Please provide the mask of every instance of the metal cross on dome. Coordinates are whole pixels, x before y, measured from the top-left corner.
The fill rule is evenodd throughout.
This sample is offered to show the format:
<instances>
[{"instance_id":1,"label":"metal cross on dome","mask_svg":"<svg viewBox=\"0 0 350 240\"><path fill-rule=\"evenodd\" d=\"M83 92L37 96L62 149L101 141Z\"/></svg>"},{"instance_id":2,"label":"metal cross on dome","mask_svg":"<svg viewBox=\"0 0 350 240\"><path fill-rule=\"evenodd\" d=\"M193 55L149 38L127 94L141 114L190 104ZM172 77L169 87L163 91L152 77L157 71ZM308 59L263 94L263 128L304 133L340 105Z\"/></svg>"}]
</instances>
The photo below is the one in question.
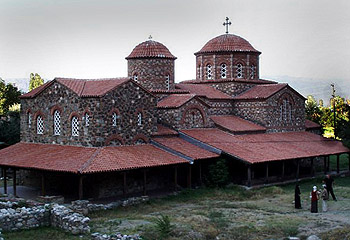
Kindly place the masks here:
<instances>
[{"instance_id":1,"label":"metal cross on dome","mask_svg":"<svg viewBox=\"0 0 350 240\"><path fill-rule=\"evenodd\" d=\"M228 17L226 17L226 19L224 20L226 20L223 24L225 27L226 25L226 34L228 34L228 26L231 25L231 22L230 22Z\"/></svg>"},{"instance_id":2,"label":"metal cross on dome","mask_svg":"<svg viewBox=\"0 0 350 240\"><path fill-rule=\"evenodd\" d=\"M151 40L152 40L153 36L152 38L152 35L149 35L148 39Z\"/></svg>"}]
</instances>

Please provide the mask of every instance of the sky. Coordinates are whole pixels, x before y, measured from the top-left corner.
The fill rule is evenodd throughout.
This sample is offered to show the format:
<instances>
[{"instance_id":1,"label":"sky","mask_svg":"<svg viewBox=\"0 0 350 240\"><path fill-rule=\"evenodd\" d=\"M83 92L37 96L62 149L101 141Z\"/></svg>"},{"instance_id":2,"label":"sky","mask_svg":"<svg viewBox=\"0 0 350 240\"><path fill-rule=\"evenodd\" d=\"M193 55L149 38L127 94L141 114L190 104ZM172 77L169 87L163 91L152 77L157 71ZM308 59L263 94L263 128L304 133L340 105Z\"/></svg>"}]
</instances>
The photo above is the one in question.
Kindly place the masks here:
<instances>
[{"instance_id":1,"label":"sky","mask_svg":"<svg viewBox=\"0 0 350 240\"><path fill-rule=\"evenodd\" d=\"M34 0L0 0L0 77L4 79L19 78L29 78L30 72L39 73L46 81L58 77L89 78L123 77L127 75L127 62L125 58L137 44L147 40L150 34L154 40L163 43L178 58L175 63L175 82L195 78L195 57L193 53L201 49L207 41L226 32L223 23L227 16L231 21L230 32L246 39L258 50L262 52L260 56L260 78L268 78L272 76L287 76L297 78L324 79L340 79L350 84L350 0L344 0L262 0L179 0L173 1L161 0Z\"/></svg>"}]
</instances>

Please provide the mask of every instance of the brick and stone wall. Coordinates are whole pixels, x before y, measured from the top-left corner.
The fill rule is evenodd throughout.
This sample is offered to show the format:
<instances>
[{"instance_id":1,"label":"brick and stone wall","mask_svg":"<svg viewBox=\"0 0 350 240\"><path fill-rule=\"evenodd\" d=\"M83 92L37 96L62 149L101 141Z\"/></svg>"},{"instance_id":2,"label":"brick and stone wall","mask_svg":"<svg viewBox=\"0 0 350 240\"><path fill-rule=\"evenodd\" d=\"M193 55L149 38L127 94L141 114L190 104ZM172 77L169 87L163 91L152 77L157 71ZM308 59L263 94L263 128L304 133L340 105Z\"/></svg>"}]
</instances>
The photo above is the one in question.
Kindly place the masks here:
<instances>
[{"instance_id":1,"label":"brick and stone wall","mask_svg":"<svg viewBox=\"0 0 350 240\"><path fill-rule=\"evenodd\" d=\"M234 102L234 114L243 118L254 122L266 127L268 132L302 131L305 129L305 116L304 99L293 91L288 88L285 88L271 97L266 100L260 100L262 101L254 100L242 100ZM291 118L286 120L281 116L281 105L283 104L282 100L284 96L288 96L292 105L291 114Z\"/></svg>"},{"instance_id":2,"label":"brick and stone wall","mask_svg":"<svg viewBox=\"0 0 350 240\"><path fill-rule=\"evenodd\" d=\"M156 131L156 98L144 90L130 80L104 96L100 98L80 98L73 92L60 83L56 82L33 99L21 99L21 140L27 142L52 143L67 145L98 146L111 145L117 139L123 144L132 144L136 141L135 137L142 135L148 138L152 133ZM54 135L53 128L53 112L57 108L60 112L61 132L59 136ZM77 116L79 120L79 136L72 136L71 121L72 116ZM44 130L43 134L37 134L36 129L36 118L39 114L43 117L44 125ZM119 117L116 126L113 126L112 119L113 112L117 112ZM89 126L85 126L85 112L89 112ZM28 112L31 112L32 119L30 129L28 125ZM139 112L142 112L142 123L140 126L137 121Z\"/></svg>"},{"instance_id":3,"label":"brick and stone wall","mask_svg":"<svg viewBox=\"0 0 350 240\"><path fill-rule=\"evenodd\" d=\"M246 91L255 86L256 86L256 84L247 82L236 82L230 81L232 82L226 81L219 82L219 81L214 83L212 82L211 81L210 86L227 94L233 97L238 95Z\"/></svg>"},{"instance_id":4,"label":"brick and stone wall","mask_svg":"<svg viewBox=\"0 0 350 240\"><path fill-rule=\"evenodd\" d=\"M208 111L208 115L228 115L233 114L233 101L231 100L210 99L205 98L201 98L201 100L205 102L209 107Z\"/></svg>"},{"instance_id":5,"label":"brick and stone wall","mask_svg":"<svg viewBox=\"0 0 350 240\"><path fill-rule=\"evenodd\" d=\"M160 89L167 90L166 80L166 76L169 75L170 79L170 89L175 89L175 85L174 81L175 77L174 72L174 59L154 58L145 58L143 59L128 59L128 76L132 78L136 73L137 77L137 82L143 86L148 89Z\"/></svg>"}]
</instances>

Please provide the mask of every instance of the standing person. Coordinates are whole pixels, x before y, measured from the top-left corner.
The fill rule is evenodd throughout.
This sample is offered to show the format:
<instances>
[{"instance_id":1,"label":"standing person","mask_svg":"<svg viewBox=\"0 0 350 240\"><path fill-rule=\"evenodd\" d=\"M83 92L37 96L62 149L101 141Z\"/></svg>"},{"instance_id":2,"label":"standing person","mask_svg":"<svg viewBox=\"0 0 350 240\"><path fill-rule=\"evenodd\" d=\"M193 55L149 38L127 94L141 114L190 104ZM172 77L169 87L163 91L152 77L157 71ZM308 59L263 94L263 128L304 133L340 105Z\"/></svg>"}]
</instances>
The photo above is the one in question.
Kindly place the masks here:
<instances>
[{"instance_id":1,"label":"standing person","mask_svg":"<svg viewBox=\"0 0 350 240\"><path fill-rule=\"evenodd\" d=\"M329 174L327 175L326 176L323 181L325 184L327 189L328 195L331 194L334 201L338 201L337 200L334 194L333 189L334 180Z\"/></svg>"},{"instance_id":2,"label":"standing person","mask_svg":"<svg viewBox=\"0 0 350 240\"><path fill-rule=\"evenodd\" d=\"M327 212L328 208L327 210L327 202L325 202L329 199L329 195L325 184L323 184L323 189L321 194L322 202L322 210L323 212Z\"/></svg>"},{"instance_id":3,"label":"standing person","mask_svg":"<svg viewBox=\"0 0 350 240\"><path fill-rule=\"evenodd\" d=\"M317 213L318 211L318 196L319 192L317 191L317 187L315 186L313 186L313 190L312 190L310 198L311 198L311 213Z\"/></svg>"},{"instance_id":4,"label":"standing person","mask_svg":"<svg viewBox=\"0 0 350 240\"><path fill-rule=\"evenodd\" d=\"M295 187L295 207L296 209L300 209L302 208L301 206L301 202L300 195L301 193L299 184L297 183Z\"/></svg>"}]
</instances>

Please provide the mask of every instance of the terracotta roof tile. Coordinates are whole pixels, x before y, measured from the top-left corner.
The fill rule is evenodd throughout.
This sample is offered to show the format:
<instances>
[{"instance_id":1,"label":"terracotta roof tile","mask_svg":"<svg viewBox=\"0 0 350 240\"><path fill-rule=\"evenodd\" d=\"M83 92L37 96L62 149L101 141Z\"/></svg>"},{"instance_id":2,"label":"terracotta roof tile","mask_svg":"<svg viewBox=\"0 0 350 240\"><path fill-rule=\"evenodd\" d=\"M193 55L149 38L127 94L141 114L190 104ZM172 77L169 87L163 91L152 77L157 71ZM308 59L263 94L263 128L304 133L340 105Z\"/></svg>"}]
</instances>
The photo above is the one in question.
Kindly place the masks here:
<instances>
[{"instance_id":1,"label":"terracotta roof tile","mask_svg":"<svg viewBox=\"0 0 350 240\"><path fill-rule=\"evenodd\" d=\"M139 58L162 58L175 59L177 58L173 55L171 53L167 47L160 43L152 40L148 40L148 41L143 42L136 46L130 54L126 59Z\"/></svg>"},{"instance_id":2,"label":"terracotta roof tile","mask_svg":"<svg viewBox=\"0 0 350 240\"><path fill-rule=\"evenodd\" d=\"M205 159L219 157L219 155L196 146L184 140L179 137L160 137L162 138L157 138L151 139L154 141L164 146L174 150L191 158L195 160L198 159Z\"/></svg>"},{"instance_id":3,"label":"terracotta roof tile","mask_svg":"<svg viewBox=\"0 0 350 240\"><path fill-rule=\"evenodd\" d=\"M164 126L165 125L157 124L157 132L156 132L151 135L156 136L161 136L174 135L178 135L178 132L169 128Z\"/></svg>"},{"instance_id":4,"label":"terracotta roof tile","mask_svg":"<svg viewBox=\"0 0 350 240\"><path fill-rule=\"evenodd\" d=\"M241 100L247 100L262 99L266 99L273 95L284 88L288 86L288 84L269 84L267 85L257 85L239 95L234 97L234 99Z\"/></svg>"},{"instance_id":5,"label":"terracotta roof tile","mask_svg":"<svg viewBox=\"0 0 350 240\"><path fill-rule=\"evenodd\" d=\"M151 89L150 92L154 94L172 94L177 93L184 94L188 93L186 94L190 93L189 91L180 89L165 90L161 89Z\"/></svg>"},{"instance_id":6,"label":"terracotta roof tile","mask_svg":"<svg viewBox=\"0 0 350 240\"><path fill-rule=\"evenodd\" d=\"M195 94L199 96L204 96L208 98L209 99L232 99L232 97L212 87L207 85L193 84L176 84L176 87L180 89L189 91L191 94Z\"/></svg>"},{"instance_id":7,"label":"terracotta roof tile","mask_svg":"<svg viewBox=\"0 0 350 240\"><path fill-rule=\"evenodd\" d=\"M265 132L266 128L264 127L249 121L236 116L230 115L219 115L215 116L210 117L214 122L216 125L233 133L239 133L258 132Z\"/></svg>"},{"instance_id":8,"label":"terracotta roof tile","mask_svg":"<svg viewBox=\"0 0 350 240\"><path fill-rule=\"evenodd\" d=\"M318 129L322 127L322 126L314 122L307 119L305 121L305 128L308 129Z\"/></svg>"},{"instance_id":9,"label":"terracotta roof tile","mask_svg":"<svg viewBox=\"0 0 350 240\"><path fill-rule=\"evenodd\" d=\"M205 44L201 50L195 53L195 55L197 55L203 53L224 52L253 52L261 54L260 53L260 52L253 48L251 44L246 40L239 36L232 34L224 34L210 40Z\"/></svg>"},{"instance_id":10,"label":"terracotta roof tile","mask_svg":"<svg viewBox=\"0 0 350 240\"><path fill-rule=\"evenodd\" d=\"M158 102L157 107L160 108L177 108L181 106L191 100L191 99L195 97L195 95L193 94L172 94Z\"/></svg>"},{"instance_id":11,"label":"terracotta roof tile","mask_svg":"<svg viewBox=\"0 0 350 240\"><path fill-rule=\"evenodd\" d=\"M20 98L32 98L38 95L39 94L53 83L53 81L49 81L40 86L36 88L31 91L20 96Z\"/></svg>"},{"instance_id":12,"label":"terracotta roof tile","mask_svg":"<svg viewBox=\"0 0 350 240\"><path fill-rule=\"evenodd\" d=\"M180 83L183 84L205 84L218 83L231 82L244 83L263 84L274 84L278 83L275 81L260 79L245 79L231 78L227 78L225 79L221 79L203 80L197 80L197 79L181 81Z\"/></svg>"},{"instance_id":13,"label":"terracotta roof tile","mask_svg":"<svg viewBox=\"0 0 350 240\"><path fill-rule=\"evenodd\" d=\"M234 135L215 129L193 129L189 130L180 131L200 141L210 145L242 160L250 163L254 163L302 158L321 156L333 154L337 154L349 152L350 150L343 146L341 142L327 139L315 134L308 132L295 132L273 133L239 135Z\"/></svg>"}]
</instances>

